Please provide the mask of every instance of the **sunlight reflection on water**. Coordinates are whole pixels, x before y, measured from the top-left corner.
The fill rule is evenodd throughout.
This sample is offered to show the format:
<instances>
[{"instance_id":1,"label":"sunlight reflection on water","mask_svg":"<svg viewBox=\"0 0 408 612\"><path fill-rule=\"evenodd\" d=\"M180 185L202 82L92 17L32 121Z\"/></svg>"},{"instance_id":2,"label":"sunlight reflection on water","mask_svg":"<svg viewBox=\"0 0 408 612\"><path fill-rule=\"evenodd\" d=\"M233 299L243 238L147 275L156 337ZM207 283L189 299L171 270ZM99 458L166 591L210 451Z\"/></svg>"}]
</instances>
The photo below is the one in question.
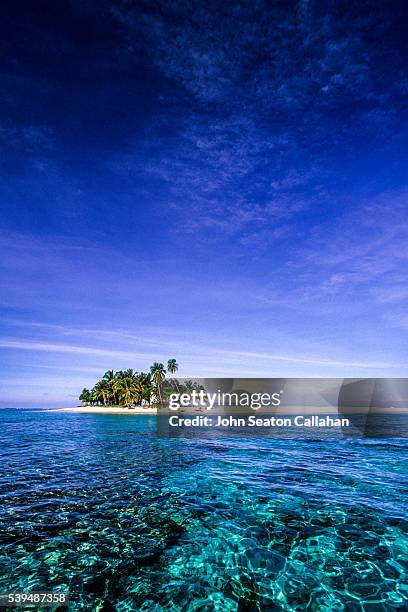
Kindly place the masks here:
<instances>
[{"instance_id":1,"label":"sunlight reflection on water","mask_svg":"<svg viewBox=\"0 0 408 612\"><path fill-rule=\"evenodd\" d=\"M70 590L72 610L110 610L304 610L309 604L313 610L370 609L406 609L408 605L406 577L408 550L406 451L407 440L178 440L157 438L155 416L82 415L62 413L4 410L0 411L0 591L15 589Z\"/></svg>"}]
</instances>

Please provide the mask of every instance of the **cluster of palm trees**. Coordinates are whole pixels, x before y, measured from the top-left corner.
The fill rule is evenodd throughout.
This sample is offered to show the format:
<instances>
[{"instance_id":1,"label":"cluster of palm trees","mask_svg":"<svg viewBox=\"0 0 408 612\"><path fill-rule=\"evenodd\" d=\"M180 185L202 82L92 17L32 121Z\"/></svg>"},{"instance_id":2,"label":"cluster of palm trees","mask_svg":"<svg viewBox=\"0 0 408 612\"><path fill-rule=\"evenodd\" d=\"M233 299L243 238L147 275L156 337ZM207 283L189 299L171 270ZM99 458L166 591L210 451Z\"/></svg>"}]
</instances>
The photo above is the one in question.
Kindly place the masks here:
<instances>
[{"instance_id":1,"label":"cluster of palm trees","mask_svg":"<svg viewBox=\"0 0 408 612\"><path fill-rule=\"evenodd\" d=\"M169 385L164 385L167 372L173 375L178 371L178 365L176 359L169 359L167 363L167 370L163 363L155 362L150 368L150 373L142 372L138 373L131 369L115 371L109 369L91 390L84 388L79 397L80 401L93 405L139 405L146 404L163 403L163 393ZM175 379L172 382L177 389L177 382Z\"/></svg>"}]
</instances>

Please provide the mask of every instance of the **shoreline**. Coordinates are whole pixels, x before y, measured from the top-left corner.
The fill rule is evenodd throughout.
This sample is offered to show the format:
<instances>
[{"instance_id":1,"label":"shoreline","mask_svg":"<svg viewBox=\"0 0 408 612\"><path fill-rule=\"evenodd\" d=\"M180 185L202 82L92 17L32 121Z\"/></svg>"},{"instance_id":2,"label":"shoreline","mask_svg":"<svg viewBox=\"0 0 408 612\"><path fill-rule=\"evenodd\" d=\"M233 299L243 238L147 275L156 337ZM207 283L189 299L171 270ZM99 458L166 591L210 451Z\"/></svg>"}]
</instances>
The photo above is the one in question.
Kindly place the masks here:
<instances>
[{"instance_id":1,"label":"shoreline","mask_svg":"<svg viewBox=\"0 0 408 612\"><path fill-rule=\"evenodd\" d=\"M70 407L66 408L48 409L44 411L53 412L72 412L77 413L100 414L123 414L127 415L138 414L136 415L145 414L157 414L157 408L148 407L144 408L134 408L130 409L121 407L100 407L85 406L83 407Z\"/></svg>"},{"instance_id":2,"label":"shoreline","mask_svg":"<svg viewBox=\"0 0 408 612\"><path fill-rule=\"evenodd\" d=\"M124 414L129 415L134 414L138 415L143 414L158 415L158 410L154 407L138 407L130 409L122 407L82 406L75 407L55 408L42 409L46 412L68 412L88 414ZM338 408L330 407L323 408L319 407L305 406L303 407L285 407L284 410L278 409L273 412L274 416L324 414L335 415L339 414ZM404 407L391 407L387 409L377 408L372 408L368 411L360 407L352 408L343 409L340 414L380 414L384 415L399 414L408 414L408 408ZM179 412L187 414L209 414L204 410L191 407L187 407ZM270 413L267 411L260 410L255 413L262 417ZM238 415L240 410L233 413Z\"/></svg>"}]
</instances>

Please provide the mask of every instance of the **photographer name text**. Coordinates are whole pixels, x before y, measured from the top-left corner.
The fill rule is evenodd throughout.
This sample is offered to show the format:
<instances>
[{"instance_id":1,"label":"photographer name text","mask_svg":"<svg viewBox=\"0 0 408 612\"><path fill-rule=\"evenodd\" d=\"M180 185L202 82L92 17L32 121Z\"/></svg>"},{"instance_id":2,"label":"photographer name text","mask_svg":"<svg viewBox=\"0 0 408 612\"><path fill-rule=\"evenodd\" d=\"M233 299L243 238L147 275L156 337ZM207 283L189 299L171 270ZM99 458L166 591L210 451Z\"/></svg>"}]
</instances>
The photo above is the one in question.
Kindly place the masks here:
<instances>
[{"instance_id":1,"label":"photographer name text","mask_svg":"<svg viewBox=\"0 0 408 612\"><path fill-rule=\"evenodd\" d=\"M280 417L272 416L264 417L252 415L243 417L227 416L218 415L213 417L200 415L189 417L184 417L177 415L169 416L169 425L172 427L197 427L201 428L218 427L226 428L255 427L282 427L286 428L295 427L313 427L317 428L324 427L349 427L350 423L349 419L336 417L316 415L301 415Z\"/></svg>"}]
</instances>

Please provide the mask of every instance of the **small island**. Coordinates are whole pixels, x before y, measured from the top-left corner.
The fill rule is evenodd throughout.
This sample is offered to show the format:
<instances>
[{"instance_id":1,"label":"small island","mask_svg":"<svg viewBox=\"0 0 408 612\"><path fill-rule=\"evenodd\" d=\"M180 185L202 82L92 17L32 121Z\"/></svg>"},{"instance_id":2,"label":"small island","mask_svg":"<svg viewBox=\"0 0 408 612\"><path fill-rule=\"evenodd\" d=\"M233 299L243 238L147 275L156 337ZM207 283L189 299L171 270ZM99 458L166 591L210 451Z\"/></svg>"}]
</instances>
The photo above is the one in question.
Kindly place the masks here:
<instances>
[{"instance_id":1,"label":"small island","mask_svg":"<svg viewBox=\"0 0 408 612\"><path fill-rule=\"evenodd\" d=\"M150 367L148 372L138 372L131 368L124 370L109 370L104 373L101 379L96 382L92 389L84 388L78 397L82 404L74 408L64 408L58 410L93 413L127 413L131 411L135 413L151 413L156 414L159 408L168 405L168 399L171 393L190 392L199 387L197 383L187 380L180 381L174 377L179 367L176 359L172 358L167 361L167 366L160 362L154 362ZM166 378L167 374L171 374L172 378Z\"/></svg>"}]
</instances>

